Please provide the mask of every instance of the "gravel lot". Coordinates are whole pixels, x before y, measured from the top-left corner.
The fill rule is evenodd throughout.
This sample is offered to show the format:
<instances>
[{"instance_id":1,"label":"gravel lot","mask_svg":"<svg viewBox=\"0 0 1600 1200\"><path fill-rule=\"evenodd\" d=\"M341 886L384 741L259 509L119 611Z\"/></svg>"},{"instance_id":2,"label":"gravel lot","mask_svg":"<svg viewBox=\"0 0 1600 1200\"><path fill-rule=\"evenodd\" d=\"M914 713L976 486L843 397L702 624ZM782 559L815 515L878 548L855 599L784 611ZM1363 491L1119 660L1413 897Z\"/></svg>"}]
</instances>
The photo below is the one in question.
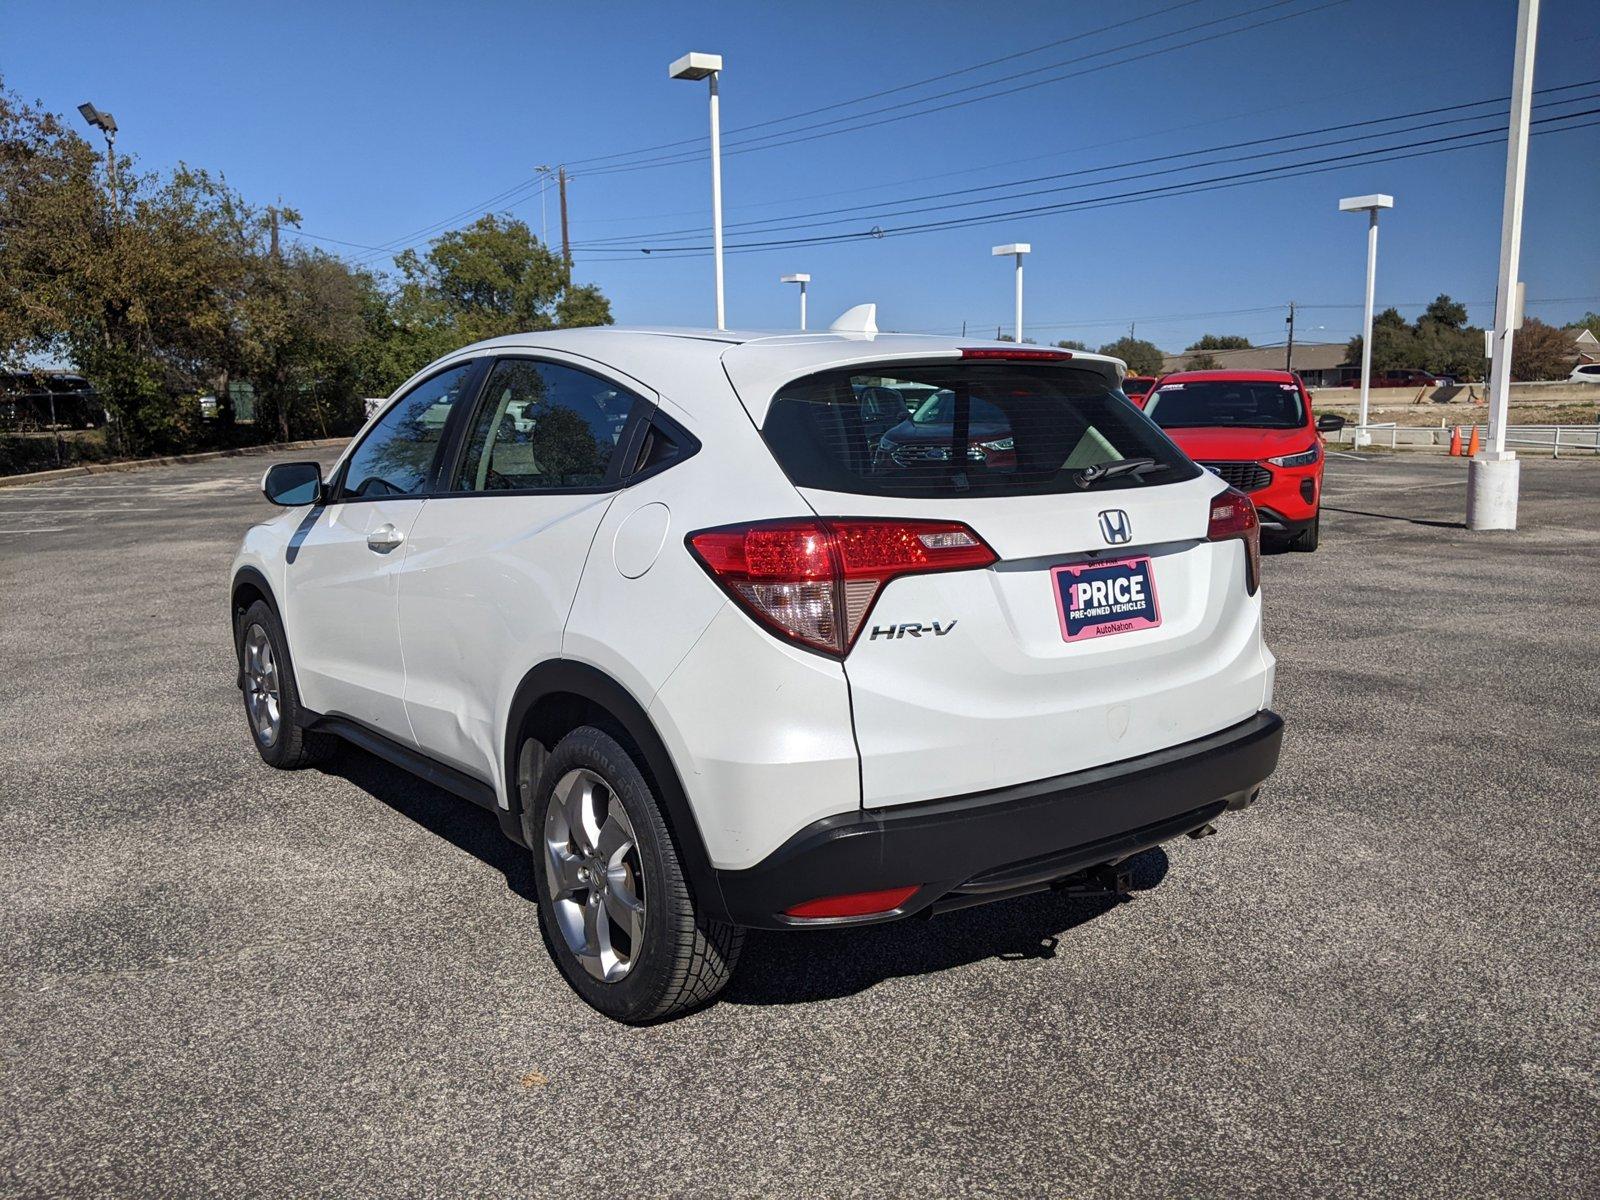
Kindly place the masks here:
<instances>
[{"instance_id":1,"label":"gravel lot","mask_svg":"<svg viewBox=\"0 0 1600 1200\"><path fill-rule=\"evenodd\" d=\"M268 511L255 489L265 458L234 459L0 491L0 1047L0 1190L7 1194L314 1195L610 1194L921 1195L1572 1195L1600 1190L1600 464L1526 460L1520 534L1468 535L1459 460L1333 458L1322 551L1266 560L1267 624L1279 661L1277 705L1289 723L1283 764L1259 806L1219 823L1220 836L1141 855L1127 903L1036 897L899 926L812 935L755 935L726 999L702 1013L646 1030L610 1025L571 996L538 944L528 866L486 814L351 750L328 772L273 773L256 759L233 683L225 572L242 527Z\"/></svg>"}]
</instances>

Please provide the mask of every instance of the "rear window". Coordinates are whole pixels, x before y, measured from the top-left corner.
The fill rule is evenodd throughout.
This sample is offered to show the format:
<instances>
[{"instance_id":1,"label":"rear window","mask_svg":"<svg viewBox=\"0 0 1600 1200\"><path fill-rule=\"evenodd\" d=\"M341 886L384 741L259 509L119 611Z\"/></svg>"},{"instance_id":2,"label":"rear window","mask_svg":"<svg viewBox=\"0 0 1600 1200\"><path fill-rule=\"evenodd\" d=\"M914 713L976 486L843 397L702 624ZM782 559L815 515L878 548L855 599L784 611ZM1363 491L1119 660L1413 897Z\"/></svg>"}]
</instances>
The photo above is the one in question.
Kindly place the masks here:
<instances>
[{"instance_id":1,"label":"rear window","mask_svg":"<svg viewBox=\"0 0 1600 1200\"><path fill-rule=\"evenodd\" d=\"M1293 383L1206 381L1165 384L1149 396L1144 407L1144 413L1163 429L1229 426L1260 428L1297 428L1307 423L1299 387Z\"/></svg>"},{"instance_id":2,"label":"rear window","mask_svg":"<svg viewBox=\"0 0 1600 1200\"><path fill-rule=\"evenodd\" d=\"M945 362L918 368L899 364L881 374L869 368L827 372L803 378L780 389L772 404L762 434L785 473L799 486L856 494L910 497L958 495L1016 496L1152 486L1195 477L1200 470L1098 373L1065 367L1015 363Z\"/></svg>"}]
</instances>

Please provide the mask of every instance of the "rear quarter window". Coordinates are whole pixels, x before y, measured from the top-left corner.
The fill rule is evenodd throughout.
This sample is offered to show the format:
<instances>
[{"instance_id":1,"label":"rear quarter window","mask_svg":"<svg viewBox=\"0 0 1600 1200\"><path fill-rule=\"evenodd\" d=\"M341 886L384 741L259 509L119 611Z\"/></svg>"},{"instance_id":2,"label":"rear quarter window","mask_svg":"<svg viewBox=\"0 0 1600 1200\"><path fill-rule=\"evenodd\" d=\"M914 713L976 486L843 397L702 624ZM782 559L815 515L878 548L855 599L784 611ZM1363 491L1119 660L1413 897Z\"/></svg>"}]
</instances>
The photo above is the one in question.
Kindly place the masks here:
<instances>
[{"instance_id":1,"label":"rear quarter window","mask_svg":"<svg viewBox=\"0 0 1600 1200\"><path fill-rule=\"evenodd\" d=\"M1155 486L1197 477L1199 470L1130 401L1096 372L1064 366L1011 363L943 362L925 366L859 367L807 376L784 386L773 400L762 434L778 463L797 486L855 494L909 497L1045 495L1080 491L1083 468L1135 459L1152 460L1148 469L1099 479L1095 490ZM885 396L897 396L908 403L884 403Z\"/></svg>"}]
</instances>

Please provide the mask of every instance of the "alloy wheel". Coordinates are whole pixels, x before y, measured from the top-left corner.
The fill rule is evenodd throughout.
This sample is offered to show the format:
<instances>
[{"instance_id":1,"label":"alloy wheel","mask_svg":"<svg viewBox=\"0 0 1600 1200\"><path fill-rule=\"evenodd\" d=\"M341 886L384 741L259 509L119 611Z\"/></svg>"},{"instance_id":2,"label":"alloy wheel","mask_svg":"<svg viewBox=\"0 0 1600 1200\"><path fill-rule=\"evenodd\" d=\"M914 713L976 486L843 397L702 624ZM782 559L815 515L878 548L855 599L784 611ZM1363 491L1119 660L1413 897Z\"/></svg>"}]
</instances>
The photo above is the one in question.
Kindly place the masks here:
<instances>
[{"instance_id":1,"label":"alloy wheel","mask_svg":"<svg viewBox=\"0 0 1600 1200\"><path fill-rule=\"evenodd\" d=\"M544 821L544 847L547 888L563 942L591 976L603 982L616 983L625 977L642 951L646 912L644 878L635 832L620 799L600 775L581 767L567 772L554 788Z\"/></svg>"},{"instance_id":2,"label":"alloy wheel","mask_svg":"<svg viewBox=\"0 0 1600 1200\"><path fill-rule=\"evenodd\" d=\"M246 634L244 644L245 703L252 730L260 743L267 748L275 744L280 734L282 714L281 687L271 642L264 628L258 624L252 624Z\"/></svg>"}]
</instances>

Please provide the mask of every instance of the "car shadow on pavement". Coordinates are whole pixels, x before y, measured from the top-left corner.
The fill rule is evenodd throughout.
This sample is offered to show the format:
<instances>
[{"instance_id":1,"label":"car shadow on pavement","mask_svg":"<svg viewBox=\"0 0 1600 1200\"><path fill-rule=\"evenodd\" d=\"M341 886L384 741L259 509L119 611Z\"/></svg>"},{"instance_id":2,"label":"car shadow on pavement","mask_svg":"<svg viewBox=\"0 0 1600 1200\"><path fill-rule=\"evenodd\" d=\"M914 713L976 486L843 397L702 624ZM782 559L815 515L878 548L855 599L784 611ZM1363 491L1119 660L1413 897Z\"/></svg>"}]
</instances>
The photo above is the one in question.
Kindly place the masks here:
<instances>
[{"instance_id":1,"label":"car shadow on pavement","mask_svg":"<svg viewBox=\"0 0 1600 1200\"><path fill-rule=\"evenodd\" d=\"M738 969L720 1000L733 1004L772 1005L804 1003L855 995L891 978L934 973L989 959L1016 962L1053 958L1064 935L1130 900L1106 895L1077 895L1061 892L1042 892L924 919L915 917L887 924L846 929L787 932L750 931ZM1169 870L1168 854L1158 846L1129 860L1134 895L1159 885Z\"/></svg>"},{"instance_id":2,"label":"car shadow on pavement","mask_svg":"<svg viewBox=\"0 0 1600 1200\"><path fill-rule=\"evenodd\" d=\"M1042 892L925 919L914 917L884 925L844 929L787 932L750 931L738 971L721 1000L737 1004L770 1005L803 1003L852 995L891 978L937 972L988 959L1015 962L1052 958L1063 935L1128 901L1126 897ZM494 815L375 756L350 746L321 769L354 785L408 819L502 873L510 890L532 903L536 897L530 854L504 836ZM1159 846L1129 859L1133 895L1160 885L1170 867L1167 855Z\"/></svg>"},{"instance_id":3,"label":"car shadow on pavement","mask_svg":"<svg viewBox=\"0 0 1600 1200\"><path fill-rule=\"evenodd\" d=\"M353 746L341 746L337 755L321 770L347 781L425 829L501 872L512 892L532 902L536 896L530 854L504 835L494 814Z\"/></svg>"},{"instance_id":4,"label":"car shadow on pavement","mask_svg":"<svg viewBox=\"0 0 1600 1200\"><path fill-rule=\"evenodd\" d=\"M1465 521L1437 520L1345 508L1324 504L1324 510L1339 513L1407 523L1425 527L1447 529L1462 529L1466 528Z\"/></svg>"}]
</instances>

